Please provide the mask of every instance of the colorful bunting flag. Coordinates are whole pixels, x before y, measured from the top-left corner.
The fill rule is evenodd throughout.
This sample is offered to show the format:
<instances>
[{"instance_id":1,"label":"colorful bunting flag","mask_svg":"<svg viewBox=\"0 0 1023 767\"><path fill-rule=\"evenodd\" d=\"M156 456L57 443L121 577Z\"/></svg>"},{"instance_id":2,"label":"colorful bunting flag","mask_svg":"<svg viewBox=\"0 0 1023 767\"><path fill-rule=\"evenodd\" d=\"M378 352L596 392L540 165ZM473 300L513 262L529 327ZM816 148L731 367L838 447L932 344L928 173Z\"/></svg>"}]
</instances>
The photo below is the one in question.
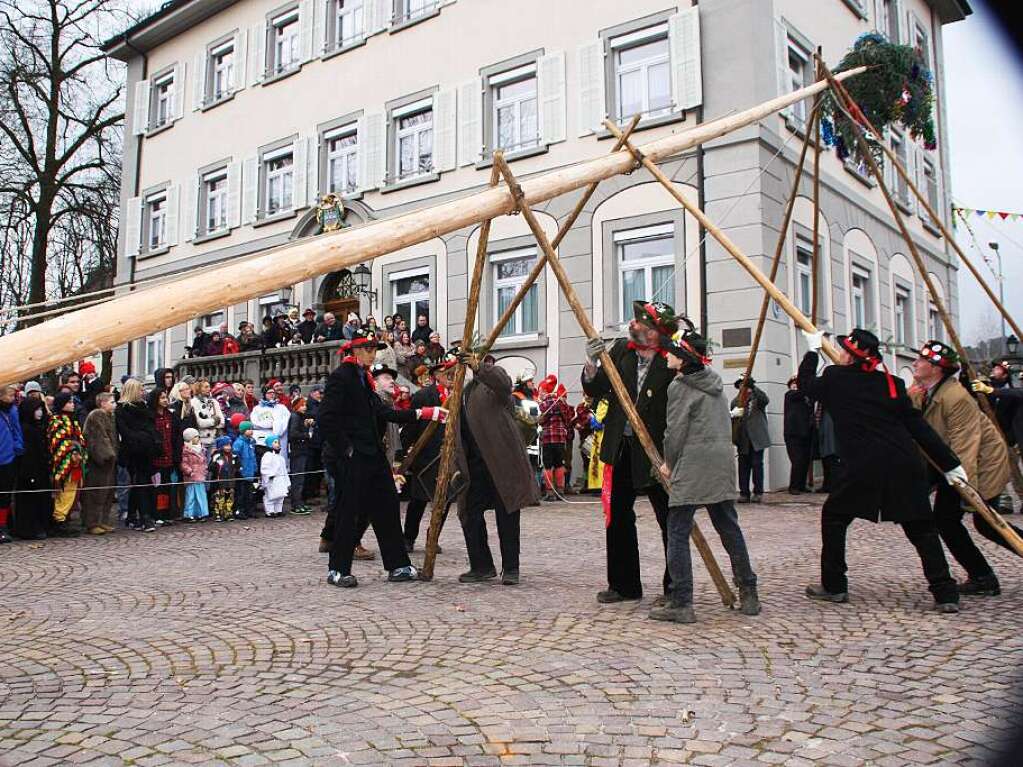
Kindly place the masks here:
<instances>
[{"instance_id":1,"label":"colorful bunting flag","mask_svg":"<svg viewBox=\"0 0 1023 767\"><path fill-rule=\"evenodd\" d=\"M1000 211L981 209L974 209L953 205L954 212L963 217L971 215L986 218L989 220L994 220L996 216L1003 221L1017 222L1023 217L1023 213L1016 212Z\"/></svg>"}]
</instances>

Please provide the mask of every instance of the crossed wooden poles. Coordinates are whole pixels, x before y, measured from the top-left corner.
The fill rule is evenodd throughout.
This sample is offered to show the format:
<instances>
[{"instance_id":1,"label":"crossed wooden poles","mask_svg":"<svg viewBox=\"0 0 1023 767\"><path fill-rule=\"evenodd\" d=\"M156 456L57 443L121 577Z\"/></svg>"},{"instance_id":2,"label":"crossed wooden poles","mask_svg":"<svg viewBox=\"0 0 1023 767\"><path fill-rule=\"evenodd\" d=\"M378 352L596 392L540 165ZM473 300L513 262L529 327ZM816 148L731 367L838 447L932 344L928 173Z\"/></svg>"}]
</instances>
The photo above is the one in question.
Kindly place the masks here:
<instances>
[{"instance_id":1,"label":"crossed wooden poles","mask_svg":"<svg viewBox=\"0 0 1023 767\"><path fill-rule=\"evenodd\" d=\"M628 151L638 166L642 165L765 290L759 318L742 388L746 386L753 368L770 299L774 299L801 329L815 333L818 307L817 280L819 257L820 151L819 126L822 94L817 95L807 123L806 133L768 278L712 221L671 182L652 160L642 154L628 139L640 119L636 116L623 132L610 120L604 125L618 140L611 153ZM595 191L598 181L590 184L551 242L526 202L520 185L500 152L495 154L491 185L496 185L498 175L503 177L540 248L540 257L483 344L489 350L545 267L549 266L587 339L600 338L561 263L555 250ZM812 318L807 318L774 283L811 141L814 147L813 207ZM459 365L448 404L450 415L445 432L421 578L432 579L441 523L448 500L449 481L453 469L464 379L464 365ZM885 199L968 375L972 375L970 364L942 300L864 138L862 130L856 135L860 150ZM1023 334L968 258L876 129L869 125L864 126L877 136L887 159L1018 335ZM601 363L634 431L654 468L663 461L640 417L611 358L606 351L601 354ZM468 350L477 313L491 219L482 223L464 325L462 349ZM1023 541L972 486L955 486L961 497L997 530L1018 555L1023 556ZM692 538L725 605L732 606L736 599L701 531L694 525ZM845 88L823 63L819 51L816 60L818 76L826 77L841 111L861 115ZM837 350L826 341L821 350L834 361L838 358ZM986 414L994 420L988 401L982 397L980 403Z\"/></svg>"}]
</instances>

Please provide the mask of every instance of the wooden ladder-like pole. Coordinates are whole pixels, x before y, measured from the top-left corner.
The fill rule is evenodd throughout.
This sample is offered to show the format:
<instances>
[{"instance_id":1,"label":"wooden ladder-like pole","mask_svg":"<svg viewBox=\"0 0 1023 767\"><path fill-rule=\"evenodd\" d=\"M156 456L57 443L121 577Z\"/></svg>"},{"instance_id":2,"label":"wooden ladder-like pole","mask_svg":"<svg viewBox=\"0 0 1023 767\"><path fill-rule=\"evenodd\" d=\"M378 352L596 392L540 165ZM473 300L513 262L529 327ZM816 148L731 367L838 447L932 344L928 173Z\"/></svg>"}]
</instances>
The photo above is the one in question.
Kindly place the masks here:
<instances>
[{"instance_id":1,"label":"wooden ladder-like pole","mask_svg":"<svg viewBox=\"0 0 1023 767\"><path fill-rule=\"evenodd\" d=\"M449 484L453 468L460 424L465 375L465 363L459 363L456 369L453 384L446 405L449 412L443 437L437 478L433 499L424 560L420 573L421 580L432 580L442 522L449 500ZM483 275L487 259L487 250L492 220L488 218L482 222L466 308L460 351L468 351L472 341L479 302ZM502 152L498 151L494 155L494 165L491 172L490 187L496 186L499 180L498 167L503 160Z\"/></svg>"},{"instance_id":2,"label":"wooden ladder-like pole","mask_svg":"<svg viewBox=\"0 0 1023 767\"><path fill-rule=\"evenodd\" d=\"M495 158L495 162L518 203L519 209L535 237L557 279L561 289L587 339L599 339L599 333L590 320L570 280L544 231L526 201L521 188L504 160ZM614 363L606 350L600 354L602 366L634 432L644 449L655 471L662 464L663 460L642 420ZM694 524L692 530L692 538L725 605L734 606L736 598L714 557L713 553L698 527ZM667 483L658 473L658 479L667 488ZM624 138L618 130L619 139Z\"/></svg>"}]
</instances>

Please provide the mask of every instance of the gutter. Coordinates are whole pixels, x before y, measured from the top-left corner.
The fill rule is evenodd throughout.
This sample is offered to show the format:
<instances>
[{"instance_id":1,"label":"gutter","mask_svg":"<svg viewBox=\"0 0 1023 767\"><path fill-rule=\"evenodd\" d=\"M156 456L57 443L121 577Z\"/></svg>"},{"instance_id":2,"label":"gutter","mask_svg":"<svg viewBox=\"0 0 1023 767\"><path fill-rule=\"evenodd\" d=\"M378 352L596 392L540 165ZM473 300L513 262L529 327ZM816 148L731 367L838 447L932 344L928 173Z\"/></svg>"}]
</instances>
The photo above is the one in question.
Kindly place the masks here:
<instances>
[{"instance_id":1,"label":"gutter","mask_svg":"<svg viewBox=\"0 0 1023 767\"><path fill-rule=\"evenodd\" d=\"M132 198L140 195L140 176L145 134L141 133L136 136L136 148L134 168L134 184ZM145 80L148 75L148 58L146 53L134 45L130 39L130 31L126 31L123 36L123 42L126 47L137 54L142 60L141 80ZM133 256L130 261L130 268L127 285L133 286L135 281L137 259ZM132 357L134 345L130 342L127 346L127 367L129 371L133 370L133 361Z\"/></svg>"}]
</instances>

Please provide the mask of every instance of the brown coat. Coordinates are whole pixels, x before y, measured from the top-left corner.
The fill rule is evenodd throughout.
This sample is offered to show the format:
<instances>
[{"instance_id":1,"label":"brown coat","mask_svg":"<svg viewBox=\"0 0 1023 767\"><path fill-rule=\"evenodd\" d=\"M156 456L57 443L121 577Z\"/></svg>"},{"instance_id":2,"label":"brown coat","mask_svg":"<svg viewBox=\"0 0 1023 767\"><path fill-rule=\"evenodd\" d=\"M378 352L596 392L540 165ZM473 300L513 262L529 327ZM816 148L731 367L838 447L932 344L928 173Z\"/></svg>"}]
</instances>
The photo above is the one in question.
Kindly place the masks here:
<instances>
[{"instance_id":1,"label":"brown coat","mask_svg":"<svg viewBox=\"0 0 1023 767\"><path fill-rule=\"evenodd\" d=\"M931 400L922 409L925 420L950 447L959 458L970 482L980 493L984 499L993 499L1001 493L1009 480L1010 471L1006 444L991 422L983 413L973 398L953 375L938 384ZM916 406L920 406L922 399L918 394L914 399Z\"/></svg>"},{"instance_id":2,"label":"brown coat","mask_svg":"<svg viewBox=\"0 0 1023 767\"><path fill-rule=\"evenodd\" d=\"M113 414L107 413L98 408L91 412L85 420L83 430L86 442L89 447L88 464L94 465L103 469L108 469L116 465L118 453L118 438Z\"/></svg>"},{"instance_id":3,"label":"brown coat","mask_svg":"<svg viewBox=\"0 0 1023 767\"><path fill-rule=\"evenodd\" d=\"M504 507L510 511L539 504L539 488L517 425L511 411L512 383L510 376L504 369L495 366L488 369L481 367L475 374L474 381L467 385L462 413L490 473L496 490ZM460 502L467 497L463 493Z\"/></svg>"}]
</instances>

